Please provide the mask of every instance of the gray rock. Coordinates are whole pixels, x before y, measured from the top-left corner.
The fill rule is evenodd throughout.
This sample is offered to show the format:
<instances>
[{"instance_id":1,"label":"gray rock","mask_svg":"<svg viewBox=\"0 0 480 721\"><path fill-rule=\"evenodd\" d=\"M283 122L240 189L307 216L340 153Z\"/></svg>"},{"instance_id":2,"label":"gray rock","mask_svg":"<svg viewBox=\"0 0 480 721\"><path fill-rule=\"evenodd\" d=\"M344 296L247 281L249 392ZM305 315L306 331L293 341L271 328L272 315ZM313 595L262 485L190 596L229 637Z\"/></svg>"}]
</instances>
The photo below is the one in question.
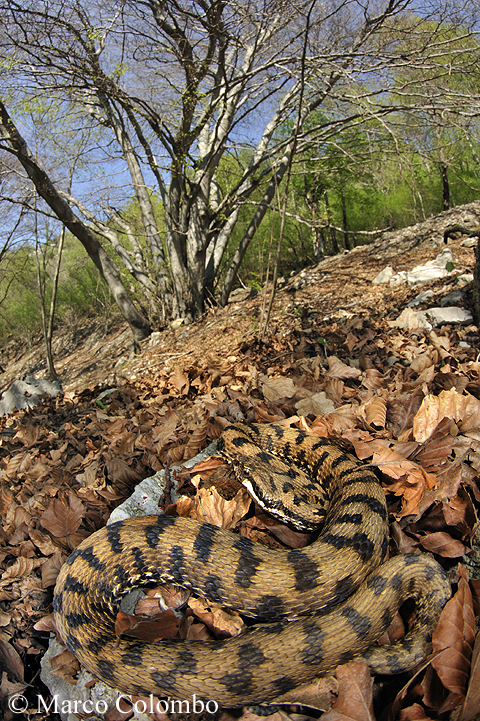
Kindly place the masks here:
<instances>
[{"instance_id":1,"label":"gray rock","mask_svg":"<svg viewBox=\"0 0 480 721\"><path fill-rule=\"evenodd\" d=\"M428 319L434 327L443 325L444 324L465 324L473 322L473 317L471 312L467 310L453 306L428 309L425 313Z\"/></svg>"},{"instance_id":2,"label":"gray rock","mask_svg":"<svg viewBox=\"0 0 480 721\"><path fill-rule=\"evenodd\" d=\"M456 279L456 283L460 288L464 287L470 283L474 280L474 278L473 274L471 274L465 273L465 274L458 275Z\"/></svg>"},{"instance_id":3,"label":"gray rock","mask_svg":"<svg viewBox=\"0 0 480 721\"><path fill-rule=\"evenodd\" d=\"M372 281L373 284L384 284L389 282L391 277L395 274L391 266L387 266L381 271L377 275Z\"/></svg>"},{"instance_id":4,"label":"gray rock","mask_svg":"<svg viewBox=\"0 0 480 721\"><path fill-rule=\"evenodd\" d=\"M37 379L31 376L27 376L22 380L15 380L4 393L0 402L0 415L5 415L16 409L24 409L31 408L38 404L45 396L56 396L63 393L61 385L57 380L52 382L44 379Z\"/></svg>"},{"instance_id":5,"label":"gray rock","mask_svg":"<svg viewBox=\"0 0 480 721\"><path fill-rule=\"evenodd\" d=\"M405 271L400 271L400 272L392 276L389 281L389 285L392 287L396 287L406 282L407 278L407 272Z\"/></svg>"},{"instance_id":6,"label":"gray rock","mask_svg":"<svg viewBox=\"0 0 480 721\"><path fill-rule=\"evenodd\" d=\"M148 345L150 348L154 346L160 342L162 335L163 334L159 331L153 331L149 337L149 340Z\"/></svg>"},{"instance_id":7,"label":"gray rock","mask_svg":"<svg viewBox=\"0 0 480 721\"><path fill-rule=\"evenodd\" d=\"M424 303L429 302L433 298L435 294L434 294L433 290L427 290L419 293L415 298L410 301L407 305L412 308Z\"/></svg>"},{"instance_id":8,"label":"gray rock","mask_svg":"<svg viewBox=\"0 0 480 721\"><path fill-rule=\"evenodd\" d=\"M462 305L465 300L465 294L460 290L450 293L442 298L441 297L440 304L441 307Z\"/></svg>"},{"instance_id":9,"label":"gray rock","mask_svg":"<svg viewBox=\"0 0 480 721\"><path fill-rule=\"evenodd\" d=\"M461 241L460 245L463 247L476 247L479 240L478 238L474 237L469 237Z\"/></svg>"}]
</instances>

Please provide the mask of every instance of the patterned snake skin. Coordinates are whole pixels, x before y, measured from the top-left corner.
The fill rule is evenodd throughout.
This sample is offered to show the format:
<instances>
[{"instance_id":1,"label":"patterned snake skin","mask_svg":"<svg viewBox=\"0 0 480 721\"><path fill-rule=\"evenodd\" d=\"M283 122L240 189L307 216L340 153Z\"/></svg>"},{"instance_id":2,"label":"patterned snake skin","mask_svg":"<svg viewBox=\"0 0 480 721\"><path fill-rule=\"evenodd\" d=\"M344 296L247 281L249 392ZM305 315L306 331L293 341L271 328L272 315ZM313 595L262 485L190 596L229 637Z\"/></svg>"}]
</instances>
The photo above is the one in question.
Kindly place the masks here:
<instances>
[{"instance_id":1,"label":"patterned snake skin","mask_svg":"<svg viewBox=\"0 0 480 721\"><path fill-rule=\"evenodd\" d=\"M271 701L275 697L360 655L376 673L395 673L411 668L425 658L441 609L450 596L450 587L442 568L425 554L397 556L385 562L388 545L387 513L383 491L376 475L330 442L315 435L277 425L236 424L227 428L219 442L219 449L233 463L253 497L275 515L297 528L310 529L324 523L316 541L303 549L286 551L271 549L207 523L163 515L134 518L110 524L81 543L61 569L55 589L54 608L56 626L69 649L86 668L109 685L130 694L191 698L193 694L229 707ZM173 582L245 615L267 621L234 638L220 641L164 641L154 644L115 636L114 626L119 601L130 589L149 583ZM403 602L412 597L416 602L415 622L402 642L389 646L374 646ZM307 492L313 493L312 507L301 500Z\"/></svg>"}]
</instances>

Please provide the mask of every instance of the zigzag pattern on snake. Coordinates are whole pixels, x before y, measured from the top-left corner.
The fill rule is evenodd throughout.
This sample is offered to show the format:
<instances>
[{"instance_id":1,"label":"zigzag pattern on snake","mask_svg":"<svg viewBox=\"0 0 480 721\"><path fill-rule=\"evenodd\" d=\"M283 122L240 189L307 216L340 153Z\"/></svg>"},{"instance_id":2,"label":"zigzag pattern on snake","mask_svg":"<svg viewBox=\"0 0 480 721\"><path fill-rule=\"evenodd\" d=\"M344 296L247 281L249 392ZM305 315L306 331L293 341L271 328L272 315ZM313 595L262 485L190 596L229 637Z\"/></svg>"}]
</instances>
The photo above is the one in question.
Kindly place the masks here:
<instances>
[{"instance_id":1,"label":"zigzag pattern on snake","mask_svg":"<svg viewBox=\"0 0 480 721\"><path fill-rule=\"evenodd\" d=\"M207 523L163 515L131 518L105 527L80 544L60 571L55 590L54 609L56 626L69 649L87 669L111 686L128 693L190 699L193 694L229 707L267 701L359 655L367 659L374 672L395 673L415 666L425 657L441 609L450 596L450 587L442 568L425 554L397 556L387 561L388 527L384 493L376 475L332 443L316 435L278 425L235 424L227 428L219 442L220 450L233 462L254 499L294 526L311 529L324 522L317 540L303 549L285 551L268 548ZM234 638L220 641L164 641L154 644L116 637L114 627L119 600L132 589L148 583L172 582L245 615L267 621ZM411 597L416 601L415 623L402 642L389 646L374 646L403 602ZM304 503L303 494L313 492L313 506ZM318 483L325 492L316 491Z\"/></svg>"}]
</instances>

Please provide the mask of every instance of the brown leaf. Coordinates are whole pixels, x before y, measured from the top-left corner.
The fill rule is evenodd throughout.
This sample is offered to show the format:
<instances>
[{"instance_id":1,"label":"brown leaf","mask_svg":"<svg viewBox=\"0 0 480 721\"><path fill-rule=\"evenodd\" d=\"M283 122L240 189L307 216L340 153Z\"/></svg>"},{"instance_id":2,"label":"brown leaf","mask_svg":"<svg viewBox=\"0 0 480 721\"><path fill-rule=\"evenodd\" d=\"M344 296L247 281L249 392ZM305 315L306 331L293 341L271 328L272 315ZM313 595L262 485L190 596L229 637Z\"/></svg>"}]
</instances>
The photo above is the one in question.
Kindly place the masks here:
<instances>
[{"instance_id":1,"label":"brown leaf","mask_svg":"<svg viewBox=\"0 0 480 721\"><path fill-rule=\"evenodd\" d=\"M45 589L55 584L59 572L66 559L65 555L59 552L57 552L50 558L45 561L41 568L42 582L42 588Z\"/></svg>"},{"instance_id":2,"label":"brown leaf","mask_svg":"<svg viewBox=\"0 0 480 721\"><path fill-rule=\"evenodd\" d=\"M332 704L333 694L337 694L339 684L337 679L332 675L321 677L302 685L275 698L273 704L298 704L323 711L329 710Z\"/></svg>"},{"instance_id":3,"label":"brown leaf","mask_svg":"<svg viewBox=\"0 0 480 721\"><path fill-rule=\"evenodd\" d=\"M40 524L56 537L69 537L77 531L85 514L85 508L74 492L70 491L68 495L68 505L63 500L57 499L51 499L49 505L40 518Z\"/></svg>"},{"instance_id":4,"label":"brown leaf","mask_svg":"<svg viewBox=\"0 0 480 721\"><path fill-rule=\"evenodd\" d=\"M432 660L431 665L436 671L444 687L453 694L463 699L468 681L475 629L475 619L473 611L472 596L466 579L462 576L459 580L458 590L454 597L448 601L441 614L439 622L432 638L433 653L443 652Z\"/></svg>"},{"instance_id":5,"label":"brown leaf","mask_svg":"<svg viewBox=\"0 0 480 721\"><path fill-rule=\"evenodd\" d=\"M290 398L295 395L295 394L298 389L291 379L287 377L275 377L271 378L267 376L263 375L260 378L260 387L264 397L268 400L275 401L281 398Z\"/></svg>"},{"instance_id":6,"label":"brown leaf","mask_svg":"<svg viewBox=\"0 0 480 721\"><path fill-rule=\"evenodd\" d=\"M0 661L3 669L8 669L14 676L17 681L24 681L24 667L20 655L8 641L8 637L3 632L0 641Z\"/></svg>"},{"instance_id":7,"label":"brown leaf","mask_svg":"<svg viewBox=\"0 0 480 721\"><path fill-rule=\"evenodd\" d=\"M0 588L10 583L13 579L20 578L27 576L36 568L44 563L46 559L42 558L41 559L35 558L26 558L21 556L2 574L0 582Z\"/></svg>"},{"instance_id":8,"label":"brown leaf","mask_svg":"<svg viewBox=\"0 0 480 721\"><path fill-rule=\"evenodd\" d=\"M213 485L209 488L200 488L194 501L197 518L203 522L208 522L227 530L235 527L240 519L247 513L251 503L251 499L246 489L242 487L231 501L227 500L220 495Z\"/></svg>"},{"instance_id":9,"label":"brown leaf","mask_svg":"<svg viewBox=\"0 0 480 721\"><path fill-rule=\"evenodd\" d=\"M372 400L365 405L364 410L366 419L368 424L376 428L384 428L386 423L386 401L380 396L375 396Z\"/></svg>"},{"instance_id":10,"label":"brown leaf","mask_svg":"<svg viewBox=\"0 0 480 721\"><path fill-rule=\"evenodd\" d=\"M105 465L109 480L115 485L115 483L121 482L127 485L132 485L138 483L142 480L142 476L133 469L131 464L127 460L115 457L107 461Z\"/></svg>"},{"instance_id":11,"label":"brown leaf","mask_svg":"<svg viewBox=\"0 0 480 721\"><path fill-rule=\"evenodd\" d=\"M159 606L158 602L160 598L164 605L174 609L180 608L189 600L190 593L187 589L176 586L172 584L165 584L155 589L151 589L147 590L147 597L151 596L156 599L157 607L157 613ZM142 601L138 601L136 608L137 612L144 613L143 608L141 605Z\"/></svg>"},{"instance_id":12,"label":"brown leaf","mask_svg":"<svg viewBox=\"0 0 480 721\"><path fill-rule=\"evenodd\" d=\"M77 682L76 677L80 669L80 665L76 659L71 653L71 652L65 649L62 653L50 659L51 670L53 674L65 680L72 685L76 685Z\"/></svg>"},{"instance_id":13,"label":"brown leaf","mask_svg":"<svg viewBox=\"0 0 480 721\"><path fill-rule=\"evenodd\" d=\"M330 356L328 359L329 370L324 374L327 376L343 379L357 379L361 375L361 371L344 363L340 359L335 356Z\"/></svg>"},{"instance_id":14,"label":"brown leaf","mask_svg":"<svg viewBox=\"0 0 480 721\"><path fill-rule=\"evenodd\" d=\"M178 634L180 620L170 608L164 611L159 611L154 620L150 619L146 620L139 616L134 616L120 611L117 614L115 622L115 632L118 637L123 634L137 638L149 643L154 643L162 639L175 638Z\"/></svg>"},{"instance_id":15,"label":"brown leaf","mask_svg":"<svg viewBox=\"0 0 480 721\"><path fill-rule=\"evenodd\" d=\"M332 709L322 716L322 721L374 721L372 691L373 683L367 663L351 662L337 668L335 673L339 682L338 697L333 704Z\"/></svg>"},{"instance_id":16,"label":"brown leaf","mask_svg":"<svg viewBox=\"0 0 480 721\"><path fill-rule=\"evenodd\" d=\"M239 614L232 611L227 611L221 608L220 604L211 603L204 599L190 598L188 604L197 617L213 630L218 638L223 638L236 636L244 630L245 625Z\"/></svg>"},{"instance_id":17,"label":"brown leaf","mask_svg":"<svg viewBox=\"0 0 480 721\"><path fill-rule=\"evenodd\" d=\"M361 385L370 390L376 390L380 388L384 385L382 373L376 368L367 368L365 371L364 378Z\"/></svg>"},{"instance_id":18,"label":"brown leaf","mask_svg":"<svg viewBox=\"0 0 480 721\"><path fill-rule=\"evenodd\" d=\"M204 623L194 623L194 616L187 616L185 624L182 623L181 630L181 637L186 640L204 641L214 638L213 634L211 634Z\"/></svg>"},{"instance_id":19,"label":"brown leaf","mask_svg":"<svg viewBox=\"0 0 480 721\"><path fill-rule=\"evenodd\" d=\"M423 398L423 391L419 388L413 393L407 393L399 395L388 400L387 405L387 420L395 437L399 437L408 429L412 427L414 417L421 405Z\"/></svg>"},{"instance_id":20,"label":"brown leaf","mask_svg":"<svg viewBox=\"0 0 480 721\"><path fill-rule=\"evenodd\" d=\"M314 415L315 416L324 416L334 411L335 407L333 402L322 390L321 392L314 394L295 403L295 408L298 414L302 416Z\"/></svg>"},{"instance_id":21,"label":"brown leaf","mask_svg":"<svg viewBox=\"0 0 480 721\"><path fill-rule=\"evenodd\" d=\"M462 430L465 425L464 417L465 418L467 406L467 397L460 394L453 388L447 391L441 391L438 396L429 395L424 398L420 407L413 421L413 431L415 440L423 443L432 435L437 426L443 418L448 418L453 420L458 424L462 423ZM473 413L469 418L470 422L473 418L477 414ZM480 403L474 399L479 408ZM471 428L469 421L466 426ZM472 410L474 404L470 403Z\"/></svg>"},{"instance_id":22,"label":"brown leaf","mask_svg":"<svg viewBox=\"0 0 480 721\"><path fill-rule=\"evenodd\" d=\"M33 628L38 631L45 632L56 632L56 626L54 620L54 614L50 612L50 614L41 618L38 622L34 624Z\"/></svg>"},{"instance_id":23,"label":"brown leaf","mask_svg":"<svg viewBox=\"0 0 480 721\"><path fill-rule=\"evenodd\" d=\"M480 632L477 632L471 662L471 671L470 678L465 700L462 707L457 721L477 721L480 717Z\"/></svg>"},{"instance_id":24,"label":"brown leaf","mask_svg":"<svg viewBox=\"0 0 480 721\"><path fill-rule=\"evenodd\" d=\"M426 712L424 708L418 704L413 704L413 706L400 710L399 721L431 721L431 717L427 716Z\"/></svg>"},{"instance_id":25,"label":"brown leaf","mask_svg":"<svg viewBox=\"0 0 480 721\"><path fill-rule=\"evenodd\" d=\"M170 378L170 382L176 389L180 395L188 395L189 389L189 381L188 376L183 373L179 365L177 365L174 370Z\"/></svg>"},{"instance_id":26,"label":"brown leaf","mask_svg":"<svg viewBox=\"0 0 480 721\"><path fill-rule=\"evenodd\" d=\"M442 532L433 532L420 539L420 544L427 550L447 558L454 558L463 556L466 552L465 546L459 541L451 537L448 533Z\"/></svg>"},{"instance_id":27,"label":"brown leaf","mask_svg":"<svg viewBox=\"0 0 480 721\"><path fill-rule=\"evenodd\" d=\"M59 547L55 545L51 537L35 529L31 529L29 533L30 538L44 556L48 556L53 554L59 551Z\"/></svg>"}]
</instances>

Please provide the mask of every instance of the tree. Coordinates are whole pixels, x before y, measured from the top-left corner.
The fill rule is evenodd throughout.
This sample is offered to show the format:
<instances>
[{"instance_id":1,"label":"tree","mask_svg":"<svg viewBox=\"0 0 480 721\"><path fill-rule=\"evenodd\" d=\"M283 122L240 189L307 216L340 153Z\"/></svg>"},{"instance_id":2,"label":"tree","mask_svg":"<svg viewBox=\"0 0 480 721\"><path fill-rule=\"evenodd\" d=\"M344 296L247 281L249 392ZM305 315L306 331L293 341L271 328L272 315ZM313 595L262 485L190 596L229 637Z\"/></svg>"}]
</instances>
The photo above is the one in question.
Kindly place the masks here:
<instances>
[{"instance_id":1,"label":"tree","mask_svg":"<svg viewBox=\"0 0 480 721\"><path fill-rule=\"evenodd\" d=\"M408 24L399 20L415 6L413 0L335 0L328 4L302 0L122 0L28 1L0 0L3 22L1 42L4 54L0 147L15 156L49 208L83 244L101 272L138 337L148 334L150 325L127 294L122 278L128 273L141 297L160 309L160 321L177 316L193 318L202 313L206 288L218 282L222 258L245 207L249 213L219 290L219 302L225 305L247 248L270 207L294 153L300 157L313 144L318 148L354 123L380 121L400 107L384 101L396 68L405 66L405 45L409 34L422 35L423 50L411 62L431 64L440 53L437 41L439 22L413 16ZM68 163L68 150L46 141L34 156L28 147L28 127L18 132L26 101L58 106L67 121L97 131L89 151L89 173L75 180L69 194L61 168ZM246 150L250 156L234 186L222 193L216 176L223 156ZM135 195L142 219L142 236L134 232L120 210ZM162 235L154 210L155 196L163 202L165 231ZM306 16L311 11L304 66L301 61ZM324 109L323 120L314 126L307 121L318 108ZM120 277L110 255L123 270ZM452 113L459 100L451 97Z\"/></svg>"}]
</instances>

